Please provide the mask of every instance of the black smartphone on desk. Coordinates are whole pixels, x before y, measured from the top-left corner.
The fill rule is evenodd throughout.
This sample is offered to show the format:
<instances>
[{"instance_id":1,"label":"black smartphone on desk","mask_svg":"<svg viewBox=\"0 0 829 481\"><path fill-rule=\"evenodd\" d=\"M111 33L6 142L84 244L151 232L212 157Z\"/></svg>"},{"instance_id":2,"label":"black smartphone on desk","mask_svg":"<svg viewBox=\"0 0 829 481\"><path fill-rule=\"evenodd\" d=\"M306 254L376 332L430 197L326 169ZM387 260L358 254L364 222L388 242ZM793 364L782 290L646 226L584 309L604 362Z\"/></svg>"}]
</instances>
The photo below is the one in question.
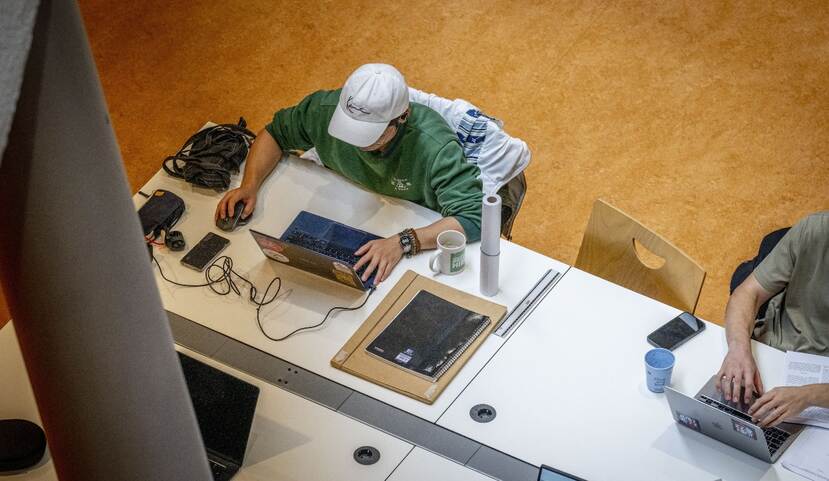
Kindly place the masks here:
<instances>
[{"instance_id":1,"label":"black smartphone on desk","mask_svg":"<svg viewBox=\"0 0 829 481\"><path fill-rule=\"evenodd\" d=\"M211 232L210 232L202 238L197 245L192 248L181 260L181 264L201 272L226 248L230 241L227 239Z\"/></svg>"},{"instance_id":2,"label":"black smartphone on desk","mask_svg":"<svg viewBox=\"0 0 829 481\"><path fill-rule=\"evenodd\" d=\"M688 312L682 312L681 314L656 330L647 336L647 341L654 346L672 350L679 346L704 330L706 324Z\"/></svg>"}]
</instances>

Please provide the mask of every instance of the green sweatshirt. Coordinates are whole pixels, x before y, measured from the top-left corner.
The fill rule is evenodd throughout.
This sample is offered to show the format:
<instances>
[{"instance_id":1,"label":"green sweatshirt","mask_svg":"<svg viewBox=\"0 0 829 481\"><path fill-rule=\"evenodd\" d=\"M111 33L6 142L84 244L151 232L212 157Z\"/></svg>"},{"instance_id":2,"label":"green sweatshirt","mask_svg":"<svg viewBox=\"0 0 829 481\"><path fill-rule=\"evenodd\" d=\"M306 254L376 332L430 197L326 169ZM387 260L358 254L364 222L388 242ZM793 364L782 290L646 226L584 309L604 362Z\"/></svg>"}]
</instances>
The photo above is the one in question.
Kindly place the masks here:
<instances>
[{"instance_id":1,"label":"green sweatshirt","mask_svg":"<svg viewBox=\"0 0 829 481\"><path fill-rule=\"evenodd\" d=\"M438 113L423 105L410 103L411 115L384 152L366 152L328 135L328 125L337 105L340 93L340 89L331 91L318 91L308 96L295 106L278 111L266 129L283 150L306 150L315 147L325 166L374 192L411 201L438 212L443 216L456 218L463 228L470 243L480 239L482 184L478 178L480 174L478 167L465 161L462 149L453 131Z\"/></svg>"}]
</instances>

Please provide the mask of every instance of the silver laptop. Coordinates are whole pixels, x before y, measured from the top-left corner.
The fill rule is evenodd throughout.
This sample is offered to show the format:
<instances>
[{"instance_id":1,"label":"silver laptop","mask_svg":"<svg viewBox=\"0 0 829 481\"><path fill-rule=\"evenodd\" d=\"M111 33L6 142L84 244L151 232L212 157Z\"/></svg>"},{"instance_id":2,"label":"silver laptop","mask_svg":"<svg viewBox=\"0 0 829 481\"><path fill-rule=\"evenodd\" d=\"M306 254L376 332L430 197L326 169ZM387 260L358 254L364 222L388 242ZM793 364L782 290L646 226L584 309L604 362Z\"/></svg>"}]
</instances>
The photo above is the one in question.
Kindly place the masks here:
<instances>
[{"instance_id":1,"label":"silver laptop","mask_svg":"<svg viewBox=\"0 0 829 481\"><path fill-rule=\"evenodd\" d=\"M715 374L693 398L667 386L665 391L673 417L680 425L720 441L757 458L770 463L775 462L801 431L804 426L788 423L782 423L775 427L763 429L752 422L751 417L747 414L750 404L742 404L742 394L738 403L726 402L715 385L719 381Z\"/></svg>"}]
</instances>

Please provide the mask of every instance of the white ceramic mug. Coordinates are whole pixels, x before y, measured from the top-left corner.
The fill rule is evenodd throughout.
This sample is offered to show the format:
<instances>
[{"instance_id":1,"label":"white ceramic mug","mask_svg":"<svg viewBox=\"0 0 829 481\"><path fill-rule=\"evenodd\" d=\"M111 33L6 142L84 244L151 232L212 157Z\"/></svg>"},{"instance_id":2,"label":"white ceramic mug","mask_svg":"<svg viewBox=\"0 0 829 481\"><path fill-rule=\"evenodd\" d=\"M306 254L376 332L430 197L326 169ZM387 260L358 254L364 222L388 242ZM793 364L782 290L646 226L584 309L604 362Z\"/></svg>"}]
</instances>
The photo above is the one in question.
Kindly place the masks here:
<instances>
[{"instance_id":1,"label":"white ceramic mug","mask_svg":"<svg viewBox=\"0 0 829 481\"><path fill-rule=\"evenodd\" d=\"M454 275L462 272L465 266L465 256L466 238L464 234L455 230L448 230L440 233L437 237L437 252L430 259L429 265L432 272L450 275Z\"/></svg>"}]
</instances>

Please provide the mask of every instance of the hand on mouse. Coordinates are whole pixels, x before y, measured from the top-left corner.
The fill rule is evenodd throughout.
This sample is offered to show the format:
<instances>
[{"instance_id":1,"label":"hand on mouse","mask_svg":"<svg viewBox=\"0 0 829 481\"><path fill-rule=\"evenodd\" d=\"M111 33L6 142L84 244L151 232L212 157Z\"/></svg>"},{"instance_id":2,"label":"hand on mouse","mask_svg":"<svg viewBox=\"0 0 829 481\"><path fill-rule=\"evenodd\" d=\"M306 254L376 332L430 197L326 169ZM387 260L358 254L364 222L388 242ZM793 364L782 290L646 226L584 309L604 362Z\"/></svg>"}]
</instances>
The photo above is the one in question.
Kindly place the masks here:
<instances>
[{"instance_id":1,"label":"hand on mouse","mask_svg":"<svg viewBox=\"0 0 829 481\"><path fill-rule=\"evenodd\" d=\"M237 202L244 202L245 206L242 216L243 220L251 215L256 205L257 193L255 189L242 186L238 188L228 191L220 201L217 206L214 218L214 222L235 215L234 208Z\"/></svg>"}]
</instances>

